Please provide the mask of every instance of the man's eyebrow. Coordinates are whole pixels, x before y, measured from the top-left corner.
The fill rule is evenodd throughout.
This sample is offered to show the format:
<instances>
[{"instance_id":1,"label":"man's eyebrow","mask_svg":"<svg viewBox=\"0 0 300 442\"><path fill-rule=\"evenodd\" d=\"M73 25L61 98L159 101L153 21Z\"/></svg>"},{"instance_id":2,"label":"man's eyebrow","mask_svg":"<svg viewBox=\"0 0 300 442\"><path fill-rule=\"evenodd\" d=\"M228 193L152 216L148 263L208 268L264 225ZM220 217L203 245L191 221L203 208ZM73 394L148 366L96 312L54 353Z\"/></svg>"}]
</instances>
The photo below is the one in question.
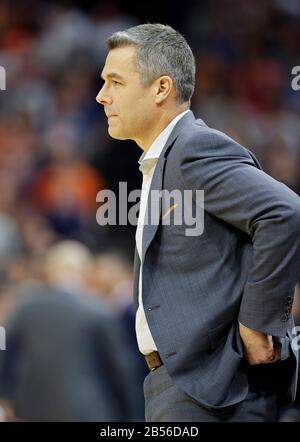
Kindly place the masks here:
<instances>
[{"instance_id":1,"label":"man's eyebrow","mask_svg":"<svg viewBox=\"0 0 300 442\"><path fill-rule=\"evenodd\" d=\"M113 79L111 78L122 80L124 80L124 77L123 77L117 73L112 72L112 73L107 74L107 79ZM102 74L101 75L101 79L105 81L105 80Z\"/></svg>"}]
</instances>

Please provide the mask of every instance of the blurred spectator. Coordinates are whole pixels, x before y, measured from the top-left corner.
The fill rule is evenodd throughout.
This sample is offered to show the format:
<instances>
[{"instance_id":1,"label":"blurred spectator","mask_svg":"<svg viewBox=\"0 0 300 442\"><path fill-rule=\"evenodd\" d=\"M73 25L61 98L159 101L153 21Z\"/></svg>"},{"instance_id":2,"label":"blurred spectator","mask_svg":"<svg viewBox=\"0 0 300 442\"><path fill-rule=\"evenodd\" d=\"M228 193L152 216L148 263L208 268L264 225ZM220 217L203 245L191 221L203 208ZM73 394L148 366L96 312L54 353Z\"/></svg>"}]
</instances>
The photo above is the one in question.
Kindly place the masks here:
<instances>
[{"instance_id":1,"label":"blurred spectator","mask_svg":"<svg viewBox=\"0 0 300 442\"><path fill-rule=\"evenodd\" d=\"M13 311L14 310L17 299L15 290L15 286L7 284L0 287L0 326L2 326L9 316Z\"/></svg>"},{"instance_id":2,"label":"blurred spectator","mask_svg":"<svg viewBox=\"0 0 300 442\"><path fill-rule=\"evenodd\" d=\"M129 340L135 360L137 369L135 382L137 390L137 404L139 412L137 417L142 421L144 418L144 406L143 383L144 379L148 372L148 368L144 358L138 350L137 346L135 328L135 313L132 301L132 276L133 269L127 257L120 251L116 249L105 252L96 256L89 272L88 281L90 292L97 295L101 294L103 299L116 311L121 322L125 327L128 334Z\"/></svg>"},{"instance_id":3,"label":"blurred spectator","mask_svg":"<svg viewBox=\"0 0 300 442\"><path fill-rule=\"evenodd\" d=\"M47 142L47 147L49 155L49 164L41 168L36 177L33 187L33 200L37 207L49 220L56 231L67 236L78 233L89 220L95 215L96 209L96 194L105 186L101 175L88 164L80 159L76 151L76 141L75 134L65 126L55 126L48 135Z\"/></svg>"},{"instance_id":4,"label":"blurred spectator","mask_svg":"<svg viewBox=\"0 0 300 442\"><path fill-rule=\"evenodd\" d=\"M127 306L132 304L132 267L128 259L120 252L104 252L96 257L91 269L90 282L90 288L97 293L102 293L106 300L114 310L121 312L125 310Z\"/></svg>"},{"instance_id":5,"label":"blurred spectator","mask_svg":"<svg viewBox=\"0 0 300 442\"><path fill-rule=\"evenodd\" d=\"M7 340L7 350L0 353L1 361L0 394L4 402L4 410L8 411L11 420L13 415L18 419L30 421L118 421L135 419L138 413L137 409L135 365L124 331L110 311L98 300L93 299L85 294L85 273L92 258L88 250L81 244L74 242L62 242L50 248L45 258L45 275L47 282L31 288L27 286L21 300L7 322L6 326Z\"/></svg>"},{"instance_id":6,"label":"blurred spectator","mask_svg":"<svg viewBox=\"0 0 300 442\"><path fill-rule=\"evenodd\" d=\"M4 213L0 213L0 271L1 269L1 264L10 258L17 254L20 249L20 240L18 228L16 223L14 219L10 216Z\"/></svg>"}]
</instances>

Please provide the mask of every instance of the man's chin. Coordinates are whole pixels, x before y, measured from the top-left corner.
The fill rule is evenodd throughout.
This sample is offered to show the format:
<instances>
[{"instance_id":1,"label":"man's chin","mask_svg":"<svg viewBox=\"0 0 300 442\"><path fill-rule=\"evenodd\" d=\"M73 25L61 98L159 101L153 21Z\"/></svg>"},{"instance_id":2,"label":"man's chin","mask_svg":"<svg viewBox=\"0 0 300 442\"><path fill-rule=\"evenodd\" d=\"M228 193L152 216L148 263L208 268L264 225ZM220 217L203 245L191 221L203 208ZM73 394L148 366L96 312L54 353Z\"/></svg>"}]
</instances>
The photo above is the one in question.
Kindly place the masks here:
<instances>
[{"instance_id":1,"label":"man's chin","mask_svg":"<svg viewBox=\"0 0 300 442\"><path fill-rule=\"evenodd\" d=\"M117 131L109 127L108 128L108 133L111 138L118 140L124 140L128 139L128 138L121 134Z\"/></svg>"}]
</instances>

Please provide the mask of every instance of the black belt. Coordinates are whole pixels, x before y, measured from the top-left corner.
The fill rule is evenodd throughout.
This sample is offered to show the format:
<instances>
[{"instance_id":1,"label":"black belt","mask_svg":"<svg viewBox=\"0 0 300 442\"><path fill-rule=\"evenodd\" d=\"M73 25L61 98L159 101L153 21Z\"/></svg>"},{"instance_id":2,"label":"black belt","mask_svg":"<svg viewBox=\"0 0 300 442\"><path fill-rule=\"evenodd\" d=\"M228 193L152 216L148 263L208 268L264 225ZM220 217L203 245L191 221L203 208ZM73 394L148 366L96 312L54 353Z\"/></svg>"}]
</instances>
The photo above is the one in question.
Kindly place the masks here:
<instances>
[{"instance_id":1,"label":"black belt","mask_svg":"<svg viewBox=\"0 0 300 442\"><path fill-rule=\"evenodd\" d=\"M158 352L156 351L144 356L149 369L152 371L164 364L163 363Z\"/></svg>"}]
</instances>

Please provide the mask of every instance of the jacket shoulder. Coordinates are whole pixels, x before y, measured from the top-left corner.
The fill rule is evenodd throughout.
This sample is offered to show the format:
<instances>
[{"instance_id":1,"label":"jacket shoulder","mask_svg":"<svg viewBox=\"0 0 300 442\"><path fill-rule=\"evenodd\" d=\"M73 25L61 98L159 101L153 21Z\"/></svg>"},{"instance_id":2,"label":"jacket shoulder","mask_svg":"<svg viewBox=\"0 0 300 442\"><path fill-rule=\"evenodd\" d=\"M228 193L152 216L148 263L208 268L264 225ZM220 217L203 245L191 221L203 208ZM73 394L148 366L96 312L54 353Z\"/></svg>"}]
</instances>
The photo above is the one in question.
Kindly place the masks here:
<instances>
[{"instance_id":1,"label":"jacket shoulder","mask_svg":"<svg viewBox=\"0 0 300 442\"><path fill-rule=\"evenodd\" d=\"M201 119L197 119L185 129L181 131L177 139L177 143L181 146L181 150L183 155L187 154L189 156L196 156L198 159L202 157L228 157L226 156L242 157L257 161L253 154L253 153L226 134L216 129L207 126Z\"/></svg>"}]
</instances>

